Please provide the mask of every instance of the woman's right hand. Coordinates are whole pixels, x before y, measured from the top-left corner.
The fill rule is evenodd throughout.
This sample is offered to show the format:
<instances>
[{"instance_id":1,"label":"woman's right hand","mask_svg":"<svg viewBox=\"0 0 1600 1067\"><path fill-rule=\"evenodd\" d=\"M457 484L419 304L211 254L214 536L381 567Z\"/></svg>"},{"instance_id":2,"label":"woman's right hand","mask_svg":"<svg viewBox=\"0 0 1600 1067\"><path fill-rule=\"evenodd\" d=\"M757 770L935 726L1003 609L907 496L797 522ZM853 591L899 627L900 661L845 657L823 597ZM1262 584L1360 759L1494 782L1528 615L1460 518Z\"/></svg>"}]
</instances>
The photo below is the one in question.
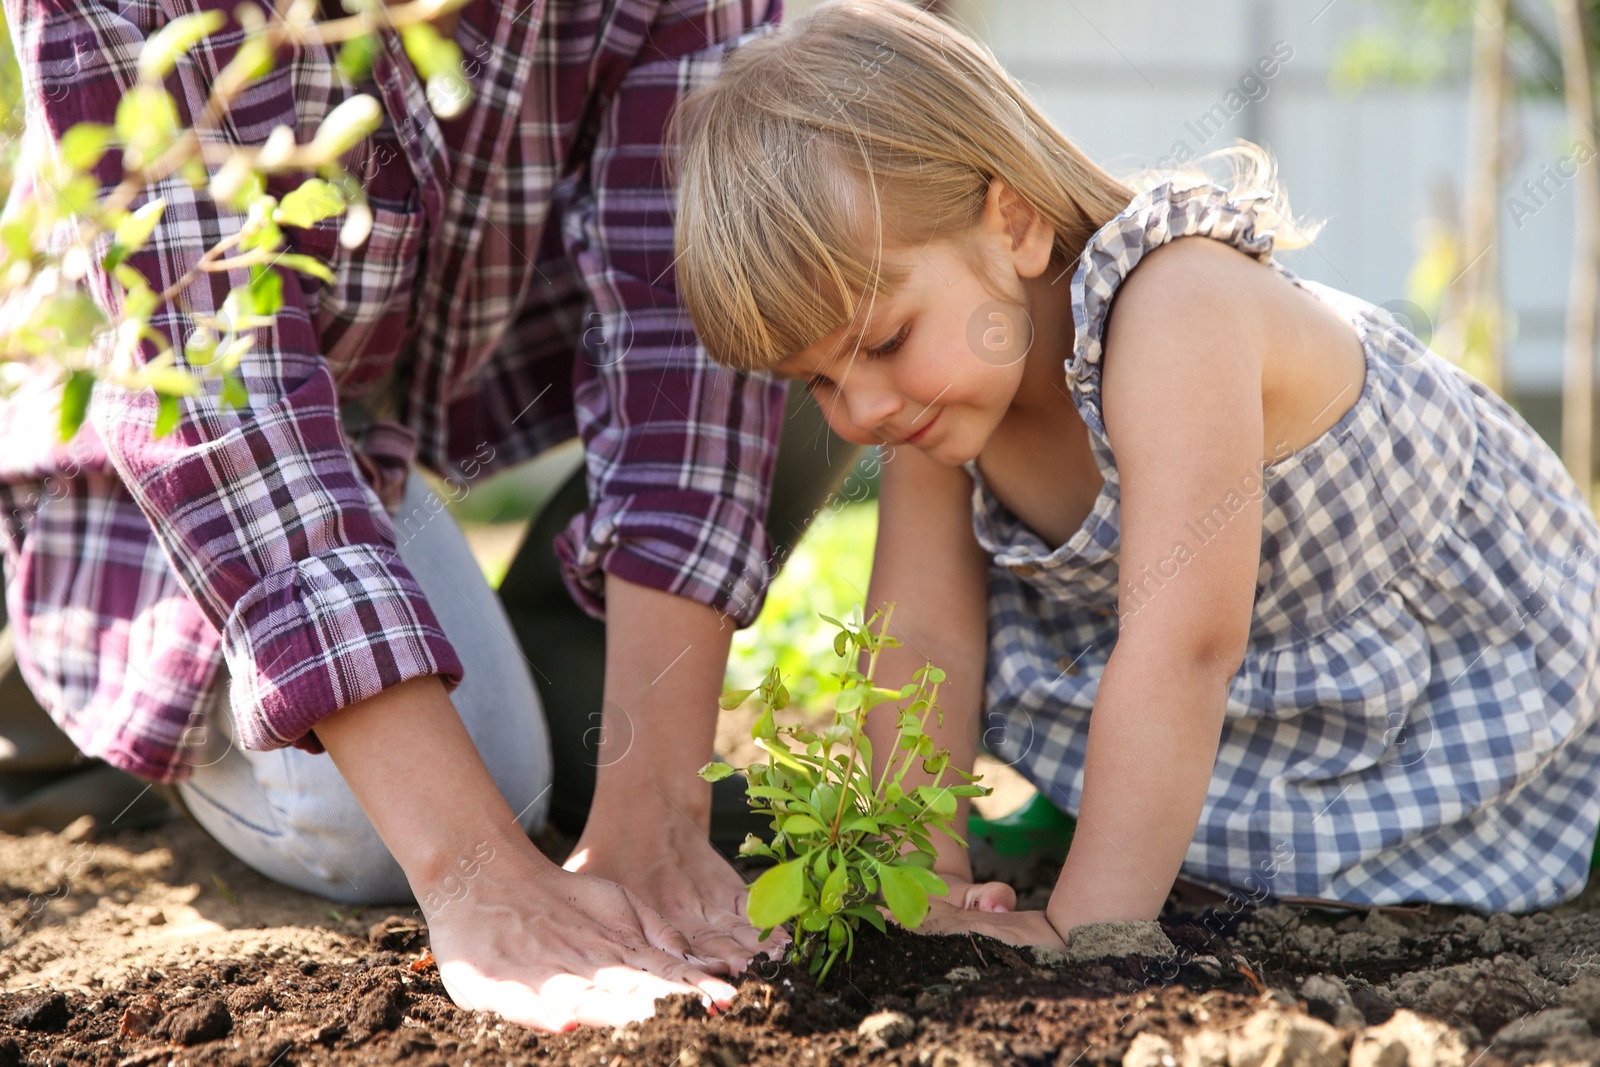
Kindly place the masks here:
<instances>
[{"instance_id":1,"label":"woman's right hand","mask_svg":"<svg viewBox=\"0 0 1600 1067\"><path fill-rule=\"evenodd\" d=\"M652 1015L657 997L689 992L716 1007L727 1007L736 991L689 956L688 942L659 915L612 881L564 871L540 853L523 832L484 765L437 677L408 680L319 720L315 732L405 874L428 922L433 954L447 991L464 1008L496 1012L512 1022L556 1032L581 1024L617 1026Z\"/></svg>"},{"instance_id":2,"label":"woman's right hand","mask_svg":"<svg viewBox=\"0 0 1600 1067\"><path fill-rule=\"evenodd\" d=\"M624 887L610 881L565 871L543 857L525 837L509 835L478 863L475 875L454 898L440 903L421 892L433 953L444 985L458 1006L494 1012L513 1022L543 1030L562 1031L580 1024L613 1027L652 1016L657 998L682 993L695 994L712 1009L727 1008L737 991L690 956L687 940Z\"/></svg>"}]
</instances>

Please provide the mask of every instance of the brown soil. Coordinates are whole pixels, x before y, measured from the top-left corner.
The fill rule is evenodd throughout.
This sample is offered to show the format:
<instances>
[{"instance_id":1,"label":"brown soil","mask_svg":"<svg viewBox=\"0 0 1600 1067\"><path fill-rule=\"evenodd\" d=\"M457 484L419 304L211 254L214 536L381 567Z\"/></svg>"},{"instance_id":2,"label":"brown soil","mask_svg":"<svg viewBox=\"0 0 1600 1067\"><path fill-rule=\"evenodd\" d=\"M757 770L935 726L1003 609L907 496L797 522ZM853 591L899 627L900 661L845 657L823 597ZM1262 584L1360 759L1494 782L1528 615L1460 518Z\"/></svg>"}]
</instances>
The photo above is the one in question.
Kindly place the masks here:
<instances>
[{"instance_id":1,"label":"brown soil","mask_svg":"<svg viewBox=\"0 0 1600 1067\"><path fill-rule=\"evenodd\" d=\"M1451 1024L1468 1047L1465 1066L1600 1060L1600 928L1600 888L1550 913L1485 918L1446 908L1407 913L1339 914L1288 906L1206 911L1173 901L1162 923L1177 953L1063 965L984 939L863 934L855 954L820 991L802 970L762 960L743 980L733 1009L710 1019L690 997L666 1002L655 1019L615 1031L584 1029L560 1036L539 1035L452 1005L424 957L426 932L403 912L343 910L266 883L183 823L174 822L155 830L121 833L100 841L77 834L0 838L0 1067L24 1064L431 1064L791 1064L809 1066L876 1062L961 1067L983 1064L1115 1065L1141 1032L1168 1038L1174 1046L1201 1030L1235 1033L1257 1011L1312 1014L1336 1025L1345 1051L1363 1026L1382 1023L1401 1007ZM881 1012L903 1013L875 1034L858 1030L864 1018ZM1039 870L1030 896L1039 900L1051 872Z\"/></svg>"}]
</instances>

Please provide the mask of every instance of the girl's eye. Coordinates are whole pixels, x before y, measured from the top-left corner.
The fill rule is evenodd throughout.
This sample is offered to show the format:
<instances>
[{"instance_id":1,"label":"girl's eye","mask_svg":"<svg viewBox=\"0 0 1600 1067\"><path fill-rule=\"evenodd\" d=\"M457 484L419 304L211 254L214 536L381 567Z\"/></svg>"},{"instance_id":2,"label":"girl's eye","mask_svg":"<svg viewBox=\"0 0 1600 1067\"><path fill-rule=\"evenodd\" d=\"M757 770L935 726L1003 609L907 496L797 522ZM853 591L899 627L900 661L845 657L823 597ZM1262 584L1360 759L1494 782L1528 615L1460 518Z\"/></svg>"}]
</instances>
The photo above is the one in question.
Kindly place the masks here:
<instances>
[{"instance_id":1,"label":"girl's eye","mask_svg":"<svg viewBox=\"0 0 1600 1067\"><path fill-rule=\"evenodd\" d=\"M864 347L860 349L871 360L892 354L903 345L909 332L909 323L902 326L896 334L887 342L877 347ZM833 384L829 378L823 375L815 375L806 380L806 386L813 391L823 388L832 387Z\"/></svg>"},{"instance_id":2,"label":"girl's eye","mask_svg":"<svg viewBox=\"0 0 1600 1067\"><path fill-rule=\"evenodd\" d=\"M874 358L891 354L900 348L904 343L909 332L909 323L902 326L892 339L879 347L866 349L867 353Z\"/></svg>"}]
</instances>

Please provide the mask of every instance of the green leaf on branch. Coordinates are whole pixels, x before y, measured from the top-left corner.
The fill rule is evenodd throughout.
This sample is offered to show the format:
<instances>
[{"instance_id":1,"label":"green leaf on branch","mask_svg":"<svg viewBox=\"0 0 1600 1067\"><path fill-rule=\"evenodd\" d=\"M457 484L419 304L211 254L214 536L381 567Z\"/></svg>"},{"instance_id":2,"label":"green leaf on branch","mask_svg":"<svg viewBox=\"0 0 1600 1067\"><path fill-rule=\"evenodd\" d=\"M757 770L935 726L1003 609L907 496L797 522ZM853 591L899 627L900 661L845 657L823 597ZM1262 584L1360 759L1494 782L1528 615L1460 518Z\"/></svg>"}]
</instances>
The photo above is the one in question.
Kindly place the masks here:
<instances>
[{"instance_id":1,"label":"green leaf on branch","mask_svg":"<svg viewBox=\"0 0 1600 1067\"><path fill-rule=\"evenodd\" d=\"M831 868L829 861L829 849L825 847L817 850L812 862L811 872L816 882L820 884L826 881L830 874Z\"/></svg>"},{"instance_id":2,"label":"green leaf on branch","mask_svg":"<svg viewBox=\"0 0 1600 1067\"><path fill-rule=\"evenodd\" d=\"M740 690L729 690L723 693L719 700L719 707L723 710L733 710L740 706L756 690L752 689L744 689Z\"/></svg>"},{"instance_id":3,"label":"green leaf on branch","mask_svg":"<svg viewBox=\"0 0 1600 1067\"><path fill-rule=\"evenodd\" d=\"M254 333L246 333L232 340L217 359L217 365L223 373L231 373L238 367L243 357L252 348L254 340Z\"/></svg>"},{"instance_id":4,"label":"green leaf on branch","mask_svg":"<svg viewBox=\"0 0 1600 1067\"><path fill-rule=\"evenodd\" d=\"M215 332L208 327L199 326L192 330L184 344L185 360L192 366L202 367L207 365L213 360L219 340Z\"/></svg>"},{"instance_id":5,"label":"green leaf on branch","mask_svg":"<svg viewBox=\"0 0 1600 1067\"><path fill-rule=\"evenodd\" d=\"M111 244L102 260L103 268L113 271L129 255L139 250L149 238L163 214L166 200L158 197L129 214L118 224Z\"/></svg>"},{"instance_id":6,"label":"green leaf on branch","mask_svg":"<svg viewBox=\"0 0 1600 1067\"><path fill-rule=\"evenodd\" d=\"M139 84L126 91L118 105L115 116L115 133L124 145L124 162L127 169L138 170L148 166L176 139L179 129L179 115L172 96L158 85Z\"/></svg>"},{"instance_id":7,"label":"green leaf on branch","mask_svg":"<svg viewBox=\"0 0 1600 1067\"><path fill-rule=\"evenodd\" d=\"M335 280L334 273L324 264L310 255L291 253L278 256L275 261L276 265L302 273L311 275L326 283L332 284Z\"/></svg>"},{"instance_id":8,"label":"green leaf on branch","mask_svg":"<svg viewBox=\"0 0 1600 1067\"><path fill-rule=\"evenodd\" d=\"M707 782L716 782L729 777L735 773L735 768L725 763L713 761L707 764L698 771L698 775Z\"/></svg>"},{"instance_id":9,"label":"green leaf on branch","mask_svg":"<svg viewBox=\"0 0 1600 1067\"><path fill-rule=\"evenodd\" d=\"M319 178L311 178L283 197L273 212L273 220L281 224L310 229L320 220L336 215L345 209L346 202L342 193L334 184Z\"/></svg>"},{"instance_id":10,"label":"green leaf on branch","mask_svg":"<svg viewBox=\"0 0 1600 1067\"><path fill-rule=\"evenodd\" d=\"M100 160L112 141L115 132L110 126L89 122L81 122L73 125L60 138L60 149L63 161L77 171L90 171Z\"/></svg>"},{"instance_id":11,"label":"green leaf on branch","mask_svg":"<svg viewBox=\"0 0 1600 1067\"><path fill-rule=\"evenodd\" d=\"M85 419L96 378L91 370L73 370L65 383L59 410L58 435L62 442L70 440L78 431Z\"/></svg>"},{"instance_id":12,"label":"green leaf on branch","mask_svg":"<svg viewBox=\"0 0 1600 1067\"><path fill-rule=\"evenodd\" d=\"M381 126L384 113L378 101L370 95L359 94L348 98L337 106L323 119L309 147L318 162L327 162L341 156Z\"/></svg>"},{"instance_id":13,"label":"green leaf on branch","mask_svg":"<svg viewBox=\"0 0 1600 1067\"><path fill-rule=\"evenodd\" d=\"M345 78L354 83L366 81L371 75L378 48L375 36L370 34L347 40L341 47L336 62L337 69Z\"/></svg>"},{"instance_id":14,"label":"green leaf on branch","mask_svg":"<svg viewBox=\"0 0 1600 1067\"><path fill-rule=\"evenodd\" d=\"M878 871L884 899L898 922L908 929L915 929L925 917L929 908L929 896L916 879L900 867L884 865Z\"/></svg>"},{"instance_id":15,"label":"green leaf on branch","mask_svg":"<svg viewBox=\"0 0 1600 1067\"><path fill-rule=\"evenodd\" d=\"M272 70L275 62L273 46L265 37L253 36L242 42L234 56L217 76L216 83L223 91L235 92L246 84L264 76Z\"/></svg>"},{"instance_id":16,"label":"green leaf on branch","mask_svg":"<svg viewBox=\"0 0 1600 1067\"><path fill-rule=\"evenodd\" d=\"M0 241L13 259L23 262L31 262L34 256L34 246L32 236L34 218L37 212L35 205L30 201L27 205L26 217L19 216L0 223Z\"/></svg>"},{"instance_id":17,"label":"green leaf on branch","mask_svg":"<svg viewBox=\"0 0 1600 1067\"><path fill-rule=\"evenodd\" d=\"M839 862L828 876L822 887L820 902L822 909L830 914L840 911L844 902L844 894L848 887L848 866Z\"/></svg>"},{"instance_id":18,"label":"green leaf on branch","mask_svg":"<svg viewBox=\"0 0 1600 1067\"><path fill-rule=\"evenodd\" d=\"M225 374L222 380L223 384L221 398L223 403L235 410L246 410L249 405L249 397L248 390L242 378L235 374Z\"/></svg>"},{"instance_id":19,"label":"green leaf on branch","mask_svg":"<svg viewBox=\"0 0 1600 1067\"><path fill-rule=\"evenodd\" d=\"M200 156L196 155L184 161L180 166L178 173L192 189L199 189L205 187L208 183L210 175L204 161Z\"/></svg>"},{"instance_id":20,"label":"green leaf on branch","mask_svg":"<svg viewBox=\"0 0 1600 1067\"><path fill-rule=\"evenodd\" d=\"M250 290L256 315L275 315L283 306L283 276L269 266L257 264L251 267L251 275Z\"/></svg>"},{"instance_id":21,"label":"green leaf on branch","mask_svg":"<svg viewBox=\"0 0 1600 1067\"><path fill-rule=\"evenodd\" d=\"M173 397L197 395L201 390L200 382L187 371L178 367L148 367L143 373L144 381L160 395Z\"/></svg>"},{"instance_id":22,"label":"green leaf on branch","mask_svg":"<svg viewBox=\"0 0 1600 1067\"><path fill-rule=\"evenodd\" d=\"M798 814L785 817L783 821L783 833L792 839L799 835L822 832L825 828L818 820L808 815Z\"/></svg>"},{"instance_id":23,"label":"green leaf on branch","mask_svg":"<svg viewBox=\"0 0 1600 1067\"><path fill-rule=\"evenodd\" d=\"M760 799L783 800L799 803L799 798L793 792L774 786L763 786L753 785L746 788L746 795Z\"/></svg>"},{"instance_id":24,"label":"green leaf on branch","mask_svg":"<svg viewBox=\"0 0 1600 1067\"><path fill-rule=\"evenodd\" d=\"M40 325L57 330L65 347L76 349L88 347L97 331L106 325L105 317L93 300L80 288L54 292L44 304L39 314Z\"/></svg>"},{"instance_id":25,"label":"green leaf on branch","mask_svg":"<svg viewBox=\"0 0 1600 1067\"><path fill-rule=\"evenodd\" d=\"M244 210L265 192L265 179L253 166L249 158L241 154L235 154L226 160L216 173L209 178L209 192L214 199L238 210Z\"/></svg>"},{"instance_id":26,"label":"green leaf on branch","mask_svg":"<svg viewBox=\"0 0 1600 1067\"><path fill-rule=\"evenodd\" d=\"M775 726L773 712L770 707L765 707L752 726L751 735L753 739L765 739L769 740L775 738Z\"/></svg>"},{"instance_id":27,"label":"green leaf on branch","mask_svg":"<svg viewBox=\"0 0 1600 1067\"><path fill-rule=\"evenodd\" d=\"M447 119L455 118L463 112L472 95L471 85L457 68L434 74L426 80L425 93L430 108L439 118Z\"/></svg>"},{"instance_id":28,"label":"green leaf on branch","mask_svg":"<svg viewBox=\"0 0 1600 1067\"><path fill-rule=\"evenodd\" d=\"M218 315L231 331L253 325L254 311L254 299L248 284L234 287L225 298Z\"/></svg>"},{"instance_id":29,"label":"green leaf on branch","mask_svg":"<svg viewBox=\"0 0 1600 1067\"><path fill-rule=\"evenodd\" d=\"M947 883L931 870L913 863L895 864L892 868L898 873L910 878L919 885L929 897L945 895L949 890ZM913 855L927 855L921 853Z\"/></svg>"},{"instance_id":30,"label":"green leaf on branch","mask_svg":"<svg viewBox=\"0 0 1600 1067\"><path fill-rule=\"evenodd\" d=\"M747 905L747 915L752 924L761 927L776 927L797 915L804 905L805 877L805 861L801 859L780 864L766 871L751 885Z\"/></svg>"},{"instance_id":31,"label":"green leaf on branch","mask_svg":"<svg viewBox=\"0 0 1600 1067\"><path fill-rule=\"evenodd\" d=\"M87 175L78 175L55 187L56 201L70 214L85 217L91 217L99 202L99 182L94 178Z\"/></svg>"},{"instance_id":32,"label":"green leaf on branch","mask_svg":"<svg viewBox=\"0 0 1600 1067\"><path fill-rule=\"evenodd\" d=\"M159 83L175 66L178 59L202 39L219 30L226 24L227 18L221 11L205 11L183 15L170 22L146 40L140 51L138 63L139 76L145 81Z\"/></svg>"},{"instance_id":33,"label":"green leaf on branch","mask_svg":"<svg viewBox=\"0 0 1600 1067\"><path fill-rule=\"evenodd\" d=\"M177 397L169 395L161 395L158 400L158 409L153 431L153 436L159 439L168 435L177 427L180 416L180 403Z\"/></svg>"},{"instance_id":34,"label":"green leaf on branch","mask_svg":"<svg viewBox=\"0 0 1600 1067\"><path fill-rule=\"evenodd\" d=\"M457 43L442 36L435 27L425 21L402 27L400 32L407 54L419 75L426 81L438 75L453 72L460 67L462 60L462 51Z\"/></svg>"},{"instance_id":35,"label":"green leaf on branch","mask_svg":"<svg viewBox=\"0 0 1600 1067\"><path fill-rule=\"evenodd\" d=\"M880 912L876 906L868 905L858 905L843 910L843 914L866 920L881 933L887 933L887 925Z\"/></svg>"}]
</instances>

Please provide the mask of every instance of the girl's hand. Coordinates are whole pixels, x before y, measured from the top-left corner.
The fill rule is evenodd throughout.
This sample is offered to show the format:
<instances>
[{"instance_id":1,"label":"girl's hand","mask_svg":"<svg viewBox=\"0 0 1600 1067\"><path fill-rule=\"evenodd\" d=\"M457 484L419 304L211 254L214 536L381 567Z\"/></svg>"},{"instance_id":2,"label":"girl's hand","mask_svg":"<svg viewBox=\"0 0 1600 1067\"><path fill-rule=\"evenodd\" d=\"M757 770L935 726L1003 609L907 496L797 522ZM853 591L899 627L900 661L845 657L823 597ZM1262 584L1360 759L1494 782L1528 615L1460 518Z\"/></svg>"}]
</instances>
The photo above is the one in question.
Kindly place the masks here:
<instances>
[{"instance_id":1,"label":"girl's hand","mask_svg":"<svg viewBox=\"0 0 1600 1067\"><path fill-rule=\"evenodd\" d=\"M452 999L465 1009L495 1011L510 1021L543 1030L562 1031L581 1025L616 1027L652 1016L657 998L682 993L696 995L712 1009L728 1007L737 991L689 954L688 941L623 886L600 878L564 871L545 860L527 840L508 835L457 898L423 910L440 976Z\"/></svg>"},{"instance_id":2,"label":"girl's hand","mask_svg":"<svg viewBox=\"0 0 1600 1067\"><path fill-rule=\"evenodd\" d=\"M936 899L931 902L928 914L916 932L927 934L960 934L967 933L987 936L1018 946L1042 945L1065 951L1066 941L1055 929L1043 911L988 911L958 908L945 901Z\"/></svg>"},{"instance_id":3,"label":"girl's hand","mask_svg":"<svg viewBox=\"0 0 1600 1067\"><path fill-rule=\"evenodd\" d=\"M939 877L945 881L949 889L944 897L936 898L957 909L1004 913L1016 911L1016 893L1011 886L1003 882L974 883L971 879L970 869L957 872L935 870Z\"/></svg>"},{"instance_id":4,"label":"girl's hand","mask_svg":"<svg viewBox=\"0 0 1600 1067\"><path fill-rule=\"evenodd\" d=\"M915 932L927 934L955 934L970 933L993 937L1014 945L1045 945L1059 949L1065 949L1065 940L1055 931L1044 911L1016 911L1016 894L1011 886L1002 882L973 883L968 868L960 871L936 871L949 888L945 897L931 899L928 915Z\"/></svg>"}]
</instances>

